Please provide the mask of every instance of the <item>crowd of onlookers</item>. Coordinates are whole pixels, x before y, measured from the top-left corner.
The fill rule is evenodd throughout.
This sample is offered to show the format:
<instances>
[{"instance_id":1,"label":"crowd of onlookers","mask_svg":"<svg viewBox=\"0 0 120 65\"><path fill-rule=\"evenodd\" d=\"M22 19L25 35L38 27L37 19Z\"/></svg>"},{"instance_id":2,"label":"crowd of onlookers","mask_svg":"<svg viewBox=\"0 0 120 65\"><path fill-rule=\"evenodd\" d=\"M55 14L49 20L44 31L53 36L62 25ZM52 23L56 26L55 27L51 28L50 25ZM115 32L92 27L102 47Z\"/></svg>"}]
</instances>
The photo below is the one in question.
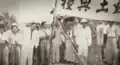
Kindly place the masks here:
<instances>
[{"instance_id":1,"label":"crowd of onlookers","mask_svg":"<svg viewBox=\"0 0 120 65\"><path fill-rule=\"evenodd\" d=\"M120 45L120 24L119 22L109 21L101 21L95 20L81 19L74 17L69 17L65 19L64 20L59 18L51 24L49 28L47 27L46 29L46 22L44 21L40 23L36 23L32 22L31 24L27 25L24 26L23 29L19 28L18 24L16 23L12 23L11 29L10 29L6 31L1 34L1 39L5 41L5 45L4 49L3 54L4 65L43 65L51 63L53 64L55 63L59 63L61 62L60 60L62 56L64 60L64 61L68 63L79 64L89 65L87 60L88 60L88 50L91 46L94 40L97 40L97 43L95 43L101 47L101 51L102 59L106 65L110 65L117 64L119 65L120 60L119 59L120 51L119 53ZM62 47L65 49L60 49ZM62 52L64 56L61 55Z\"/></svg>"}]
</instances>

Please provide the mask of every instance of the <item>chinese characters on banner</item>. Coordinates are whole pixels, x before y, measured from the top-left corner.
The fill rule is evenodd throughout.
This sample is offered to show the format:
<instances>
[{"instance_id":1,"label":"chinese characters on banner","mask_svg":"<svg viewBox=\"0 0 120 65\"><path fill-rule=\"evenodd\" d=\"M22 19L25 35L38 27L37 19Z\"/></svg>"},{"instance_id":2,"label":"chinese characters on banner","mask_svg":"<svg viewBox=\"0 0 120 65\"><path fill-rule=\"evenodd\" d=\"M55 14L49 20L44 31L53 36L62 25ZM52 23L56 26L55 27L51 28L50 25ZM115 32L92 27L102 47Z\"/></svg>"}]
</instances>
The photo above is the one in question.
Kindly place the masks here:
<instances>
[{"instance_id":1,"label":"chinese characters on banner","mask_svg":"<svg viewBox=\"0 0 120 65\"><path fill-rule=\"evenodd\" d=\"M90 9L89 5L91 2L91 0L80 0L81 5L77 7L80 12L81 8L84 8L85 11L87 11L87 9Z\"/></svg>"},{"instance_id":2,"label":"chinese characters on banner","mask_svg":"<svg viewBox=\"0 0 120 65\"><path fill-rule=\"evenodd\" d=\"M92 7L88 6L92 3L90 2L95 0L79 0L80 5L79 3L77 7L76 7L80 12L82 8L83 9L85 10L83 11L86 11ZM72 6L77 3L74 3L75 0L61 0L62 4L61 2L61 6L63 9L72 10ZM96 9L96 13L103 12L108 12L109 9L104 7L108 6L109 2L110 1L104 0L101 2L99 2L101 3L97 5L102 7L100 9ZM120 10L120 0L118 0L117 3L113 4L113 6L115 9L113 13L115 14L116 13L120 13L119 8ZM112 5L112 4L111 3L111 5Z\"/></svg>"},{"instance_id":3,"label":"chinese characters on banner","mask_svg":"<svg viewBox=\"0 0 120 65\"><path fill-rule=\"evenodd\" d=\"M116 14L114 13L120 13L120 0L118 0L118 2L112 6L116 7L115 8L115 11L112 13Z\"/></svg>"},{"instance_id":4,"label":"chinese characters on banner","mask_svg":"<svg viewBox=\"0 0 120 65\"><path fill-rule=\"evenodd\" d=\"M108 5L108 2L105 0L103 0L103 2L99 4L101 5L101 9L97 9L96 12L97 13L102 11L107 12L108 12L108 8L106 8L104 7Z\"/></svg>"},{"instance_id":5,"label":"chinese characters on banner","mask_svg":"<svg viewBox=\"0 0 120 65\"><path fill-rule=\"evenodd\" d=\"M99 20L103 20L116 21L120 21L120 0L57 0L57 6L56 10L58 14L64 15L79 16L77 17L89 18Z\"/></svg>"}]
</instances>

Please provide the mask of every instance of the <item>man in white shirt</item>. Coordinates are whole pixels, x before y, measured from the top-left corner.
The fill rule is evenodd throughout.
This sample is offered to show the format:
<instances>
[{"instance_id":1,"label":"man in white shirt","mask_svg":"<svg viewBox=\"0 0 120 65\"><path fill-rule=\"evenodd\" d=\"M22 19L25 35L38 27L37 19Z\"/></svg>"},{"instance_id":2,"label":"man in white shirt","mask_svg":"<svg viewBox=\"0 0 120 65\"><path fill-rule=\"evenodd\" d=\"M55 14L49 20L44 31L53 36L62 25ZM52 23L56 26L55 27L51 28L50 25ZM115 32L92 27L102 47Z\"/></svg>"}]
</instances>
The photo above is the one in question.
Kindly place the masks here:
<instances>
[{"instance_id":1,"label":"man in white shirt","mask_svg":"<svg viewBox=\"0 0 120 65\"><path fill-rule=\"evenodd\" d=\"M54 30L55 31L51 34L53 34L52 37L53 35L52 46L52 55L53 59L52 57L52 63L59 63L60 59L60 54L59 56L60 52L59 50L61 50L59 48L62 43L61 30L61 28L58 22L54 27L53 31Z\"/></svg>"},{"instance_id":2,"label":"man in white shirt","mask_svg":"<svg viewBox=\"0 0 120 65\"><path fill-rule=\"evenodd\" d=\"M116 63L117 55L117 41L116 43L117 39L116 28L116 23L114 22L110 22L109 25L110 25L108 29L107 30L107 43L105 48L104 57L105 55L105 60L103 60L107 63L105 64L113 65L113 63Z\"/></svg>"},{"instance_id":3,"label":"man in white shirt","mask_svg":"<svg viewBox=\"0 0 120 65\"><path fill-rule=\"evenodd\" d=\"M8 46L5 46L4 53L5 51L5 55L7 55L4 59L6 63L6 65L8 65L8 59L9 59L8 55L10 52L10 63L13 65L17 64L18 65L20 64L20 53L21 49L20 51L21 43L21 36L19 34L19 30L16 23L13 23L11 29L12 30L9 30L3 34L2 39L6 41L8 44ZM10 50L9 51L9 49L10 49ZM7 52L7 53L6 54L6 52Z\"/></svg>"},{"instance_id":4,"label":"man in white shirt","mask_svg":"<svg viewBox=\"0 0 120 65\"><path fill-rule=\"evenodd\" d=\"M96 27L97 41L97 44L101 46L103 45L104 35L104 22L102 21L100 21L98 25Z\"/></svg>"},{"instance_id":5,"label":"man in white shirt","mask_svg":"<svg viewBox=\"0 0 120 65\"><path fill-rule=\"evenodd\" d=\"M117 29L116 31L117 28L116 23L112 23L114 24L112 26L108 28L107 32L108 32L107 36L109 37L113 37L113 44L116 55L117 55L117 50L118 52L117 47Z\"/></svg>"},{"instance_id":6,"label":"man in white shirt","mask_svg":"<svg viewBox=\"0 0 120 65\"><path fill-rule=\"evenodd\" d=\"M103 60L104 58L104 51L107 41L107 30L109 27L108 21L104 21L103 32L104 36L103 40L103 44L101 48L102 58Z\"/></svg>"},{"instance_id":7,"label":"man in white shirt","mask_svg":"<svg viewBox=\"0 0 120 65\"><path fill-rule=\"evenodd\" d=\"M103 31L104 35L104 43L102 44L106 44L107 42L107 30L109 27L108 21L105 21L104 24L104 33Z\"/></svg>"},{"instance_id":8,"label":"man in white shirt","mask_svg":"<svg viewBox=\"0 0 120 65\"><path fill-rule=\"evenodd\" d=\"M37 47L39 43L39 36L40 34L38 30L37 29L37 24L36 23L32 23L31 28L27 28L24 30L23 37L23 42L22 47L23 45L22 50L22 56L21 65L26 65L26 58L28 61L28 65L32 65L33 63L34 56L33 55L33 51L34 47L37 48ZM35 50L36 50L37 49L35 49Z\"/></svg>"},{"instance_id":9,"label":"man in white shirt","mask_svg":"<svg viewBox=\"0 0 120 65\"><path fill-rule=\"evenodd\" d=\"M88 47L91 46L92 42L92 35L90 27L88 27L87 23L89 22L85 19L82 19L80 25L79 23L76 29L75 29L76 43L78 46L78 54L82 60L83 64L86 65L87 65L88 51Z\"/></svg>"},{"instance_id":10,"label":"man in white shirt","mask_svg":"<svg viewBox=\"0 0 120 65\"><path fill-rule=\"evenodd\" d=\"M28 27L25 26L23 30L22 38L23 36L22 40L23 38L22 43L22 49L21 54L22 52L21 56L21 60L20 65L26 65L27 60L28 60L28 64L31 65L32 65L32 61L31 54L29 54L33 52L31 52L32 50L30 42L31 33L31 29L32 28Z\"/></svg>"},{"instance_id":11,"label":"man in white shirt","mask_svg":"<svg viewBox=\"0 0 120 65\"><path fill-rule=\"evenodd\" d=\"M41 25L39 32L40 36L39 35L40 41L40 45L39 43L40 47L40 54L41 52L40 56L41 60L41 65L47 64L45 62L46 57L48 61L49 59L48 60L49 52L49 39L51 32L51 30L50 29L46 29L45 24L47 22L42 22Z\"/></svg>"}]
</instances>

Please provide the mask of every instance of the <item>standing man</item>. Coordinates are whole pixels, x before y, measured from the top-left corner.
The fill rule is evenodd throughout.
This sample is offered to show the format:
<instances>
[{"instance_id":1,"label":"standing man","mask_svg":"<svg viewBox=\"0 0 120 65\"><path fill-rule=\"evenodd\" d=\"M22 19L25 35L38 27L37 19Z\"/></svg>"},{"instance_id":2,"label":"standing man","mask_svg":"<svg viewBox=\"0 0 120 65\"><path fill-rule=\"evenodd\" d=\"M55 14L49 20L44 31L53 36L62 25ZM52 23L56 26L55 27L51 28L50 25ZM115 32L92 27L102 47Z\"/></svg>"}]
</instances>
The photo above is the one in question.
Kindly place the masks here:
<instances>
[{"instance_id":1,"label":"standing man","mask_svg":"<svg viewBox=\"0 0 120 65\"><path fill-rule=\"evenodd\" d=\"M22 50L22 54L21 65L26 65L27 59L28 61L28 65L32 65L33 63L33 59L34 59L33 55L33 51L34 45L36 49L37 48L39 41L39 34L37 28L36 23L32 23L30 28L26 27L28 28L25 28L23 35L23 39Z\"/></svg>"},{"instance_id":2,"label":"standing man","mask_svg":"<svg viewBox=\"0 0 120 65\"><path fill-rule=\"evenodd\" d=\"M60 54L59 56L60 52L59 49L61 44L62 44L61 30L59 23L55 23L57 24L55 25L53 30L54 30L53 34L53 38L54 38L52 41L52 46L53 44L52 49L52 55L53 59L52 57L52 63L59 63L60 59Z\"/></svg>"},{"instance_id":3,"label":"standing man","mask_svg":"<svg viewBox=\"0 0 120 65\"><path fill-rule=\"evenodd\" d=\"M104 21L104 44L103 42L104 46L107 42L107 30L109 27L108 21Z\"/></svg>"},{"instance_id":4,"label":"standing man","mask_svg":"<svg viewBox=\"0 0 120 65\"><path fill-rule=\"evenodd\" d=\"M104 22L103 21L99 21L99 23L96 27L97 40L97 44L101 46L103 45L104 35Z\"/></svg>"},{"instance_id":5,"label":"standing man","mask_svg":"<svg viewBox=\"0 0 120 65\"><path fill-rule=\"evenodd\" d=\"M41 25L39 32L40 36L39 35L40 41L40 49L41 55L40 53L41 63L39 64L43 65L47 63L45 63L46 58L48 61L49 48L49 37L51 33L50 34L50 30L45 28L45 23L47 22L42 22Z\"/></svg>"},{"instance_id":6,"label":"standing man","mask_svg":"<svg viewBox=\"0 0 120 65\"><path fill-rule=\"evenodd\" d=\"M26 65L26 64L28 60L28 65L32 65L32 61L29 60L33 60L31 59L33 58L29 59L29 54L31 50L30 46L31 44L30 45L31 32L31 28L26 25L25 26L23 30L23 36L22 34L23 38L22 45L22 49L21 53L22 51L21 57L21 61L20 65Z\"/></svg>"},{"instance_id":7,"label":"standing man","mask_svg":"<svg viewBox=\"0 0 120 65\"><path fill-rule=\"evenodd\" d=\"M104 52L107 41L107 31L109 27L108 21L104 21L104 23L103 30L104 28L103 33L104 35L102 49L101 47L102 58L104 61Z\"/></svg>"},{"instance_id":8,"label":"standing man","mask_svg":"<svg viewBox=\"0 0 120 65\"><path fill-rule=\"evenodd\" d=\"M116 30L117 32L117 45L118 51L117 56L118 54L117 58L117 61L118 65L120 64L120 23L117 23L117 25L118 25Z\"/></svg>"},{"instance_id":9,"label":"standing man","mask_svg":"<svg viewBox=\"0 0 120 65\"><path fill-rule=\"evenodd\" d=\"M75 31L76 41L77 46L78 44L78 54L80 58L81 58L84 65L87 65L88 51L88 47L90 47L92 43L92 39L91 30L89 26L86 24L88 24L88 20L84 19L82 19L80 23L80 25L79 23Z\"/></svg>"},{"instance_id":10,"label":"standing man","mask_svg":"<svg viewBox=\"0 0 120 65\"><path fill-rule=\"evenodd\" d=\"M117 55L117 41L116 43L117 39L116 29L116 25L115 22L110 22L110 26L107 30L107 42L104 55L105 57L105 61L107 65L114 65L112 64L116 63Z\"/></svg>"},{"instance_id":11,"label":"standing man","mask_svg":"<svg viewBox=\"0 0 120 65\"><path fill-rule=\"evenodd\" d=\"M8 52L4 55L8 55L3 59L5 59L6 65L8 65L10 61L11 64L12 65L20 65L20 53L21 49L20 51L21 43L21 36L19 34L19 30L16 23L13 23L11 28L12 29L8 31L3 34L2 39L6 41L6 43L10 44L7 46L9 47L5 47L4 52ZM10 52L10 57L8 57L8 56ZM9 62L8 60L9 58L10 60ZM9 49L10 49L10 50L9 51Z\"/></svg>"},{"instance_id":12,"label":"standing man","mask_svg":"<svg viewBox=\"0 0 120 65\"><path fill-rule=\"evenodd\" d=\"M37 49L39 42L39 35L40 35L39 31L39 27L37 23L32 23L31 32L31 40L30 38L31 43L30 41L31 49L32 49L30 58L32 58L32 65L37 65L37 56L36 58L37 54Z\"/></svg>"}]
</instances>

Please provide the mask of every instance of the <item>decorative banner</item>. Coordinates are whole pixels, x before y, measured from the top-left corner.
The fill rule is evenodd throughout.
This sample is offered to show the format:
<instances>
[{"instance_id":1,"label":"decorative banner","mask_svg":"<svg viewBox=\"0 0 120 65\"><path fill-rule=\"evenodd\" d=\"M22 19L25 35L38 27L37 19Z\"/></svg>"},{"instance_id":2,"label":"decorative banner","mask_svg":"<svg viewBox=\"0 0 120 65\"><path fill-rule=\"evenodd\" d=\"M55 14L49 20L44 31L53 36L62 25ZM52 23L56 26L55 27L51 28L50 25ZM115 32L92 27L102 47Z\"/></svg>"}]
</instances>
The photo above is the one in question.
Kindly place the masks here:
<instances>
[{"instance_id":1,"label":"decorative banner","mask_svg":"<svg viewBox=\"0 0 120 65\"><path fill-rule=\"evenodd\" d=\"M57 6L56 10L57 14L64 15L75 16L84 18L88 18L98 20L103 20L116 21L120 21L120 0L57 0Z\"/></svg>"}]
</instances>

